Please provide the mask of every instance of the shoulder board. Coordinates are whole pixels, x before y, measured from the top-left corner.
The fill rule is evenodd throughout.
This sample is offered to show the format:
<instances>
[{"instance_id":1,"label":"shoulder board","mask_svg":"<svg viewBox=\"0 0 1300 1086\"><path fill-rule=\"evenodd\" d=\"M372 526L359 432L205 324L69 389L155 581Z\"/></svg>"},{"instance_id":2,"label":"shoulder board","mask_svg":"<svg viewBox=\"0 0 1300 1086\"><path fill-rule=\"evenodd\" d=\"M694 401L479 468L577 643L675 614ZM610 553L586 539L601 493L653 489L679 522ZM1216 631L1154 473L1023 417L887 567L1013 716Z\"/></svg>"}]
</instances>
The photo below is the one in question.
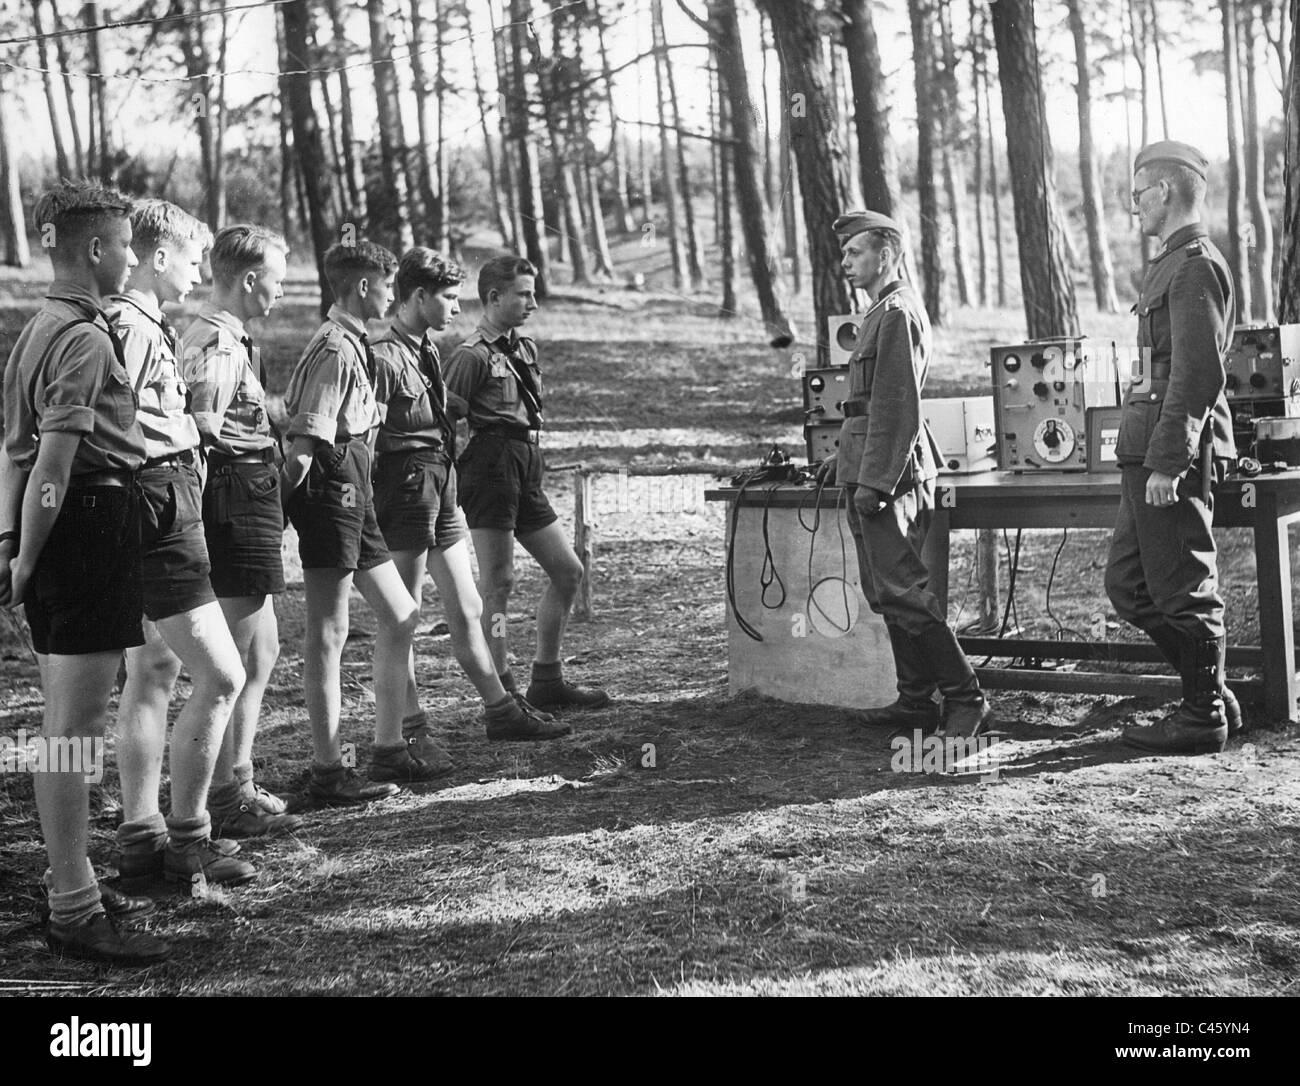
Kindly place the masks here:
<instances>
[{"instance_id":1,"label":"shoulder board","mask_svg":"<svg viewBox=\"0 0 1300 1086\"><path fill-rule=\"evenodd\" d=\"M481 332L476 331L469 337L457 346L467 348L473 348L479 345L487 342L483 337Z\"/></svg>"},{"instance_id":2,"label":"shoulder board","mask_svg":"<svg viewBox=\"0 0 1300 1086\"><path fill-rule=\"evenodd\" d=\"M886 300L884 309L888 310L898 310L904 308L902 297L896 293L889 296Z\"/></svg>"},{"instance_id":3,"label":"shoulder board","mask_svg":"<svg viewBox=\"0 0 1300 1086\"><path fill-rule=\"evenodd\" d=\"M1185 250L1188 254L1193 256L1200 255L1205 251L1201 241L1198 239L1190 242L1185 246Z\"/></svg>"}]
</instances>

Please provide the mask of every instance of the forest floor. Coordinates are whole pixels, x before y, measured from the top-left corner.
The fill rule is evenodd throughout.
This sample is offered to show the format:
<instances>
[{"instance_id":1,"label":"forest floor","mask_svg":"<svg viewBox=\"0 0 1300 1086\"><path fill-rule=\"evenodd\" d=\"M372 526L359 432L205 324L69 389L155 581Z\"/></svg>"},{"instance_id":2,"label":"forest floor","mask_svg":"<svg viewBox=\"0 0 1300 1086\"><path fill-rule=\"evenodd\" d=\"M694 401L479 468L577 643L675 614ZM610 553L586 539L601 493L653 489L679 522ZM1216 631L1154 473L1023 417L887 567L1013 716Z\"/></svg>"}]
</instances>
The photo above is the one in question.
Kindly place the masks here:
<instances>
[{"instance_id":1,"label":"forest floor","mask_svg":"<svg viewBox=\"0 0 1300 1086\"><path fill-rule=\"evenodd\" d=\"M788 359L765 348L758 321L717 322L708 306L614 290L556 299L535 319L554 422L547 445L551 463L599 466L593 620L572 624L566 648L573 677L603 683L617 699L608 710L571 715L573 737L544 745L488 746L472 690L452 659L431 589L415 647L422 697L457 764L452 776L358 811L312 812L298 835L243 847L260 872L249 888L162 900L154 927L176 945L171 962L148 970L110 972L49 957L35 911L44 861L29 775L0 775L0 961L6 990L166 994L1191 994L1300 994L1300 788L1298 731L1249 716L1251 730L1219 756L1145 758L1118 745L1121 727L1157 716L1161 700L995 692L1002 733L997 778L892 772L890 736L856 729L847 710L728 695L722 510L701 500L709 475L667 475L670 469L744 466L774 441L799 454L799 392ZM283 642L256 749L260 780L285 795L303 789L311 754L301 686L303 591L291 534L285 541L291 585L277 605ZM987 346L1017 336L1018 314L966 310L941 334L928 395L985 392ZM1107 533L1074 532L1058 556L1051 610L1068 625L1106 607L1100 579ZM373 618L357 596L345 663L344 736L369 763ZM17 633L1 630L0 736L38 728L42 704L34 664ZM1027 636L1052 636L1044 596L1060 533L1028 533L1020 556L1019 623ZM1256 643L1256 589L1247 537L1224 533L1222 563L1233 640ZM273 389L283 385L313 319L312 298L296 289L265 331ZM96 860L111 861L117 785L113 760L94 797L92 847ZM953 548L953 618L957 620L974 548L963 538ZM525 673L533 619L521 613L509 628L515 658ZM551 497L567 528L572 525L572 475L556 472ZM31 310L26 280L5 291L0 320ZM522 561L518 600L533 602L542 588L534 565ZM1129 318L1092 318L1097 334L1122 334Z\"/></svg>"}]
</instances>

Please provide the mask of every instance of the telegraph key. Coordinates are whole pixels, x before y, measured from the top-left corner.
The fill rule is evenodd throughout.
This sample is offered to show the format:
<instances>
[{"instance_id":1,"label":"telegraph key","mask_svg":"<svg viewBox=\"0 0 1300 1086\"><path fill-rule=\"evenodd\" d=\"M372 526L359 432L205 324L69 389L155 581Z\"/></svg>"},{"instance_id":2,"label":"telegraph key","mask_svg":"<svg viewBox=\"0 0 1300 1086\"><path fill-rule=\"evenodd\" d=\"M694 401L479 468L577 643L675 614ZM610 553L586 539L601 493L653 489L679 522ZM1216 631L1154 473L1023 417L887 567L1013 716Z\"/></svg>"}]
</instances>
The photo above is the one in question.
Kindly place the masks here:
<instances>
[{"instance_id":1,"label":"telegraph key","mask_svg":"<svg viewBox=\"0 0 1300 1086\"><path fill-rule=\"evenodd\" d=\"M1087 409L1095 407L1112 407L1119 404L1118 377L1122 371L1126 376L1137 352L1111 343L1092 345L1073 338L1040 340L1018 345L992 347L991 354L998 467L1019 473L1038 471L1084 471L1088 468Z\"/></svg>"}]
</instances>

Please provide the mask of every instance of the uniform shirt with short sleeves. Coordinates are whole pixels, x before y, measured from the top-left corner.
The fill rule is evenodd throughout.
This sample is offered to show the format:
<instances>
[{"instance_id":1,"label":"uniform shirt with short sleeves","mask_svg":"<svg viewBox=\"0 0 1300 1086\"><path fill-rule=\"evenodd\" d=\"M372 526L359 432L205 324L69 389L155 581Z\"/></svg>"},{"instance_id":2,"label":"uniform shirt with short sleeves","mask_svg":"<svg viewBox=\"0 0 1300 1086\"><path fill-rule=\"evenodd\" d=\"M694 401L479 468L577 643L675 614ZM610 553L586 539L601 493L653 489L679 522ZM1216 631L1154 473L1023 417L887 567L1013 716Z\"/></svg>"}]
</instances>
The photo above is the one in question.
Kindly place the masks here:
<instances>
[{"instance_id":1,"label":"uniform shirt with short sleeves","mask_svg":"<svg viewBox=\"0 0 1300 1086\"><path fill-rule=\"evenodd\" d=\"M376 453L407 452L422 448L444 448L449 441L450 421L446 412L445 389L441 377L441 365L436 347L426 330L419 339L394 320L388 331L374 341L372 347L375 360L374 394L384 417L376 441ZM428 372L420 363L423 352Z\"/></svg>"},{"instance_id":2,"label":"uniform shirt with short sleeves","mask_svg":"<svg viewBox=\"0 0 1300 1086\"><path fill-rule=\"evenodd\" d=\"M444 367L448 396L449 413L457 418L466 417L472 430L497 425L536 429L541 425L540 413L542 385L542 372L538 364L538 351L535 341L512 330L500 330L483 320L471 336L454 349ZM526 370L531 376L537 393L539 414L536 420L532 417L515 367Z\"/></svg>"},{"instance_id":3,"label":"uniform shirt with short sleeves","mask_svg":"<svg viewBox=\"0 0 1300 1086\"><path fill-rule=\"evenodd\" d=\"M262 378L260 349L253 345L242 321L230 312L206 302L182 336L182 376L190 388L192 414L205 443L214 451L232 457L261 452L277 445L266 404L266 391Z\"/></svg>"},{"instance_id":4,"label":"uniform shirt with short sleeves","mask_svg":"<svg viewBox=\"0 0 1300 1086\"><path fill-rule=\"evenodd\" d=\"M6 451L15 466L29 471L36 463L39 434L54 432L76 433L82 437L72 463L72 476L109 471L136 471L144 461L146 442L137 418L137 399L98 298L80 286L57 279L51 286L45 303L22 331L5 368L3 379L3 434Z\"/></svg>"},{"instance_id":5,"label":"uniform shirt with short sleeves","mask_svg":"<svg viewBox=\"0 0 1300 1086\"><path fill-rule=\"evenodd\" d=\"M364 339L367 330L362 322L335 304L329 310L325 321L313 336L292 374L285 395L285 403L291 419L288 429L288 437L308 436L330 444L365 436L382 421L369 377Z\"/></svg>"},{"instance_id":6,"label":"uniform shirt with short sleeves","mask_svg":"<svg viewBox=\"0 0 1300 1086\"><path fill-rule=\"evenodd\" d=\"M126 370L138 399L138 419L146 440L147 459L170 457L197 448L200 433L187 410L188 390L180 374L176 354L178 347L175 331L167 323L157 302L137 289L108 298L106 314L122 346Z\"/></svg>"}]
</instances>

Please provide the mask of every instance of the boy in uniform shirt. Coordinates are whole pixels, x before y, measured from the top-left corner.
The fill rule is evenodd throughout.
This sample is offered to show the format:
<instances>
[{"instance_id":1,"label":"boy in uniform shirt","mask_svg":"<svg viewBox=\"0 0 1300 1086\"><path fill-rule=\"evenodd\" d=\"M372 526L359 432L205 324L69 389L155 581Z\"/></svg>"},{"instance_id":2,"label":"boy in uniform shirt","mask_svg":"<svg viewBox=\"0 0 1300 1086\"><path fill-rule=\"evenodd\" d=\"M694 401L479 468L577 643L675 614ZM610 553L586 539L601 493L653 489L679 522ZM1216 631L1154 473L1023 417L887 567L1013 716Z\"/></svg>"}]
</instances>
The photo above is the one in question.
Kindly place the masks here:
<instances>
[{"instance_id":1,"label":"boy in uniform shirt","mask_svg":"<svg viewBox=\"0 0 1300 1086\"><path fill-rule=\"evenodd\" d=\"M418 610L394 566L376 522L371 481L371 440L380 419L372 388L374 365L365 321L382 317L388 309L397 260L388 250L362 239L355 245L335 244L325 254L325 274L336 300L293 371L285 396L291 445L281 481L289 515L298 533L307 601L303 682L315 751L308 799L322 805L353 805L396 794L396 784L428 781L448 770L415 757L402 736L402 719L408 663ZM340 662L348 631L348 601L353 579L377 618L373 663L375 742L369 776L374 783L363 782L342 760L339 731L341 705Z\"/></svg>"},{"instance_id":2,"label":"boy in uniform shirt","mask_svg":"<svg viewBox=\"0 0 1300 1086\"><path fill-rule=\"evenodd\" d=\"M280 650L273 596L285 590L281 548L284 521L279 486L279 443L268 416L263 365L245 322L267 316L283 294L287 245L279 235L254 225L238 224L218 230L211 252L213 293L183 334L182 375L190 389L191 411L207 453L207 479L203 496L203 521L211 568L210 581L243 663L246 681L237 696L217 762L208 804L216 834L226 837L257 837L296 830L303 820L287 812L287 803L253 781L252 749L264 693Z\"/></svg>"},{"instance_id":3,"label":"boy in uniform shirt","mask_svg":"<svg viewBox=\"0 0 1300 1086\"><path fill-rule=\"evenodd\" d=\"M516 691L504 635L492 635L499 616L506 615L514 579L515 539L538 561L549 579L537 612L537 648L526 698L535 706L601 708L611 701L605 690L576 686L563 678L560 657L562 636L584 575L581 563L558 524L556 515L543 490L544 465L539 445L542 416L541 374L535 341L517 332L537 308L534 292L536 270L528 261L513 255L490 259L480 270L477 288L484 312L476 332L452 352L445 369L449 408L454 416L467 418L473 435L459 462L461 498L480 568L484 631L505 690Z\"/></svg>"},{"instance_id":4,"label":"boy in uniform shirt","mask_svg":"<svg viewBox=\"0 0 1300 1086\"><path fill-rule=\"evenodd\" d=\"M502 686L480 626L482 603L474 583L468 548L469 531L457 502L456 472L453 460L454 431L446 409L446 391L438 355L429 333L442 330L459 311L459 288L465 277L458 265L430 249L419 246L403 255L396 276L397 308L388 331L374 342L376 399L384 416L376 441L375 498L377 520L400 576L419 607L426 567L442 596L454 654L483 699L489 740L532 740L556 738L572 730L533 710L521 697L518 702ZM419 706L412 657L408 666L403 734L419 758L449 766L450 760L433 739L431 727Z\"/></svg>"},{"instance_id":5,"label":"boy in uniform shirt","mask_svg":"<svg viewBox=\"0 0 1300 1086\"><path fill-rule=\"evenodd\" d=\"M131 247L130 203L122 194L92 185L63 183L42 195L35 208L35 221L48 243L55 276L44 305L21 333L3 374L3 440L0 444L0 606L24 604L41 675L45 737L103 749L104 715L123 649L143 644L139 512L135 473L145 459L145 438L136 419L135 396L101 306L102 296L121 290L136 259ZM148 964L166 959L170 949L162 940L118 925L153 909L147 899L128 898L100 887L88 858L88 783L83 772L43 772L35 775L34 790L50 867L45 877L51 907L46 939L55 953L118 964Z\"/></svg>"},{"instance_id":6,"label":"boy in uniform shirt","mask_svg":"<svg viewBox=\"0 0 1300 1086\"><path fill-rule=\"evenodd\" d=\"M201 260L211 235L206 226L173 204L155 200L139 203L132 214L133 248L139 260L123 293L112 296L107 313L122 344L126 370L139 401L138 419L146 441L146 459L141 471L145 644L127 651L127 678L120 701L118 758L123 800L123 821L117 832L122 879L143 886L156 877L188 884L197 872L214 884L240 884L255 878L254 867L228 853L238 846L213 845L207 801L214 765L237 693L245 678L238 654L211 587L202 520L198 429L186 409L186 388L177 370L177 335L164 318L162 305L182 300L201 280ZM194 687L174 726L169 755L171 807L166 820L160 812L159 797L163 758L167 745L168 704L183 664Z\"/></svg>"}]
</instances>

